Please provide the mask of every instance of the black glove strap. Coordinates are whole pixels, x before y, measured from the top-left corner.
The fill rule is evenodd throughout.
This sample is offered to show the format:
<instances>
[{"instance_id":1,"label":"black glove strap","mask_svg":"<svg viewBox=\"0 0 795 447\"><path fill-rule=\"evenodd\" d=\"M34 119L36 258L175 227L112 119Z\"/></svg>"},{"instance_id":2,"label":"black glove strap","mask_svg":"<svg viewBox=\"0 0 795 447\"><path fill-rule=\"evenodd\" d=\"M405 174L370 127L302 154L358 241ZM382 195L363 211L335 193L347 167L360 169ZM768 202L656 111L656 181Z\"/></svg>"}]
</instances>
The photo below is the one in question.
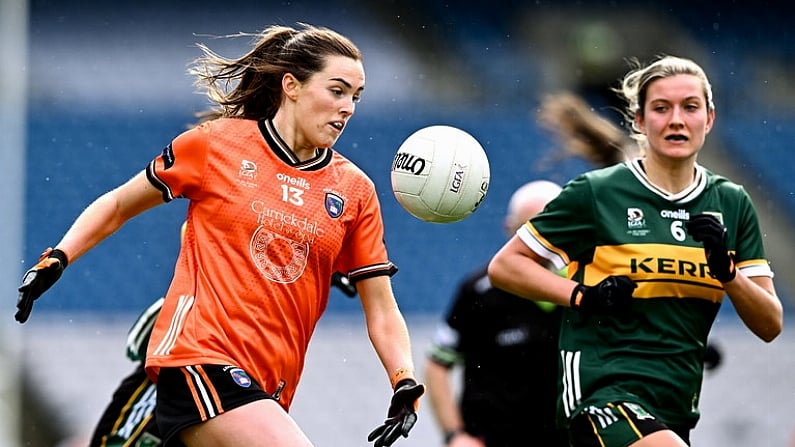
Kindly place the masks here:
<instances>
[{"instance_id":1,"label":"black glove strap","mask_svg":"<svg viewBox=\"0 0 795 447\"><path fill-rule=\"evenodd\" d=\"M576 309L582 304L582 300L584 296L585 292L587 288L582 284L577 284L572 291L570 299L570 308Z\"/></svg>"},{"instance_id":2,"label":"black glove strap","mask_svg":"<svg viewBox=\"0 0 795 447\"><path fill-rule=\"evenodd\" d=\"M416 381L415 380L410 378L406 378L406 379L401 380L395 385L394 390L395 391L399 390L401 387L406 386L412 386L416 385Z\"/></svg>"},{"instance_id":3,"label":"black glove strap","mask_svg":"<svg viewBox=\"0 0 795 447\"><path fill-rule=\"evenodd\" d=\"M68 259L66 255L62 250L58 249L53 249L47 257L58 259L64 269L68 266Z\"/></svg>"}]
</instances>

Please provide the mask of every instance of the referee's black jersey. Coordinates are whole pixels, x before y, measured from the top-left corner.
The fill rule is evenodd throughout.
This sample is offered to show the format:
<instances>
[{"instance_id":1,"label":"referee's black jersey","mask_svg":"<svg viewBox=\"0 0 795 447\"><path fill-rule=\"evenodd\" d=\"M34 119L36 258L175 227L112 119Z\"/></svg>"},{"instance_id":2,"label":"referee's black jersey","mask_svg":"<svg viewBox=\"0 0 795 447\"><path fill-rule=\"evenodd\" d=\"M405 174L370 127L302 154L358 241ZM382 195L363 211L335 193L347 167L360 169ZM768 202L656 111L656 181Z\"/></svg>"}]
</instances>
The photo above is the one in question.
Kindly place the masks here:
<instances>
[{"instance_id":1,"label":"referee's black jersey","mask_svg":"<svg viewBox=\"0 0 795 447\"><path fill-rule=\"evenodd\" d=\"M430 354L431 359L448 367L457 363L464 364L463 383L460 406L466 429L470 434L485 437L488 445L526 445L529 433L553 430L555 426L555 412L559 378L557 352L557 344L561 318L561 309L549 303L539 303L518 297L490 286L485 267L470 275L460 286L444 322L437 330ZM556 434L549 431L548 436L560 435L565 443L562 431Z\"/></svg>"}]
</instances>

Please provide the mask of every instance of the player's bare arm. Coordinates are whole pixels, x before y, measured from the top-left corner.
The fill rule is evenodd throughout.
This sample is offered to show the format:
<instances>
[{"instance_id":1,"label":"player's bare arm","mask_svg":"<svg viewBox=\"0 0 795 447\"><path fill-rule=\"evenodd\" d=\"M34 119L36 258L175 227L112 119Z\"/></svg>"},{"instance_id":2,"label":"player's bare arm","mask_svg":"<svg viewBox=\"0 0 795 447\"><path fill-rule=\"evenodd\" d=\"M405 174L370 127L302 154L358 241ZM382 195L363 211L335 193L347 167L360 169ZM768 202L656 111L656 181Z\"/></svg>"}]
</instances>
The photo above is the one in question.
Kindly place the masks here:
<instances>
[{"instance_id":1,"label":"player's bare arm","mask_svg":"<svg viewBox=\"0 0 795 447\"><path fill-rule=\"evenodd\" d=\"M524 298L548 301L564 306L569 306L572 292L578 283L562 277L543 266L545 260L529 249L525 243L515 235L502 247L490 262L488 272L492 285Z\"/></svg>"},{"instance_id":2,"label":"player's bare arm","mask_svg":"<svg viewBox=\"0 0 795 447\"><path fill-rule=\"evenodd\" d=\"M733 280L723 284L724 289L731 300L736 311L748 328L761 339L767 342L774 340L781 332L783 328L783 309L780 301L776 294L772 278L766 276L748 277L739 273Z\"/></svg>"},{"instance_id":3,"label":"player's bare arm","mask_svg":"<svg viewBox=\"0 0 795 447\"><path fill-rule=\"evenodd\" d=\"M145 173L141 172L122 185L106 193L98 198L87 207L75 221L69 230L57 245L67 255L70 262L74 261L117 230L128 220L146 210L163 203L162 195L147 179Z\"/></svg>"},{"instance_id":4,"label":"player's bare arm","mask_svg":"<svg viewBox=\"0 0 795 447\"><path fill-rule=\"evenodd\" d=\"M408 331L405 321L400 312L392 291L391 282L389 276L379 276L358 281L357 286L365 316L368 334L375 350L390 377L400 368L414 370Z\"/></svg>"}]
</instances>

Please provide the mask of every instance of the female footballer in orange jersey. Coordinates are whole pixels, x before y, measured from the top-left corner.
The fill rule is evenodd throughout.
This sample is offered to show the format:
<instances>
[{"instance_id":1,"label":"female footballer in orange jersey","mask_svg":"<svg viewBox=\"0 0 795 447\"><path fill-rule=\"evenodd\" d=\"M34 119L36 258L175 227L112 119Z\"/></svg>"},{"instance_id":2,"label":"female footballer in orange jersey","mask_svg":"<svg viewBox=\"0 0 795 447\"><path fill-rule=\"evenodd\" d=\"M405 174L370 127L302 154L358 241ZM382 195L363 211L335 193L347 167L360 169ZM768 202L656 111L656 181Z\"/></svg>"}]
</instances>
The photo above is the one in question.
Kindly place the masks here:
<instances>
[{"instance_id":1,"label":"female footballer in orange jersey","mask_svg":"<svg viewBox=\"0 0 795 447\"><path fill-rule=\"evenodd\" d=\"M373 182L357 166L332 149L355 110L365 85L361 52L348 38L326 28L303 25L297 29L276 25L262 31L250 52L237 59L225 59L202 45L203 54L190 69L217 107L202 115L202 123L176 137L145 169L121 186L101 196L84 210L54 249L48 248L22 279L16 319L26 322L34 301L58 279L65 268L136 215L177 198L189 199L186 232L173 277L147 350L146 372L158 384L156 418L166 446L312 446L288 412L302 371L309 340L327 303L332 273L343 271L359 291L369 336L395 390L389 406L387 420L367 437L377 447L390 445L412 428L424 386L416 382L408 332L392 291L390 277L397 270L387 257L382 217Z\"/></svg>"}]
</instances>

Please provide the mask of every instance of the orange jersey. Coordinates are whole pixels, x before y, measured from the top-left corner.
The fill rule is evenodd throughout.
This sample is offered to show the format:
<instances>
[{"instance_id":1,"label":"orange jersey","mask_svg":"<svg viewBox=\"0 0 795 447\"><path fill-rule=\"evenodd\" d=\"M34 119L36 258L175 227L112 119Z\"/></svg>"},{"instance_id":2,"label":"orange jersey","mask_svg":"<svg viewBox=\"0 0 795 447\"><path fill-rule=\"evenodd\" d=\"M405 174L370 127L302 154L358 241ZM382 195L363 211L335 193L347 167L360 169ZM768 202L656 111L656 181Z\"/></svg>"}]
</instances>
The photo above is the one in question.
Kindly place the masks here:
<instances>
[{"instance_id":1,"label":"orange jersey","mask_svg":"<svg viewBox=\"0 0 795 447\"><path fill-rule=\"evenodd\" d=\"M375 275L391 275L397 270L387 257L380 207L372 181L354 164L331 149L318 150L316 158L300 163L268 122L223 117L182 133L146 169L149 180L161 191L166 201L181 197L190 199L185 236L168 293L150 340L146 365L148 374L155 380L160 367L206 364L227 364L242 367L288 410L301 374L309 340L327 303L333 271L347 273L352 281Z\"/></svg>"}]
</instances>

